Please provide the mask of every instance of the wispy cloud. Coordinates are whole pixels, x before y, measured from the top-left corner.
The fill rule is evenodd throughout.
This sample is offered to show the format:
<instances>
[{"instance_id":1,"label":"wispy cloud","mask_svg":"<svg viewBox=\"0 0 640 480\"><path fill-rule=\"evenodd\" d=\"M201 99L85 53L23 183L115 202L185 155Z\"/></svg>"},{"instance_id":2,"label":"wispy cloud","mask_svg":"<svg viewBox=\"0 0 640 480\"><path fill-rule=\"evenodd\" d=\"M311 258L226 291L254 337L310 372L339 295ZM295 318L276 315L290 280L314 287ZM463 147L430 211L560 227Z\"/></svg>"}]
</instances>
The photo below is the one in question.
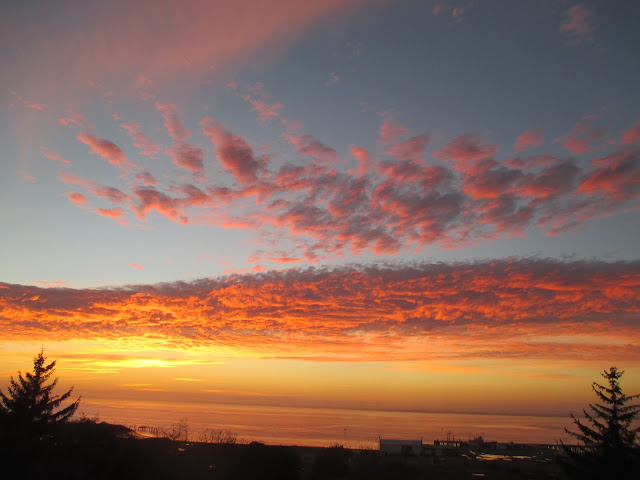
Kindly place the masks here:
<instances>
[{"instance_id":1,"label":"wispy cloud","mask_svg":"<svg viewBox=\"0 0 640 480\"><path fill-rule=\"evenodd\" d=\"M595 32L595 27L593 23L593 13L590 8L581 3L572 6L564 12L564 18L558 30L566 36L569 43L575 45L585 42L593 41Z\"/></svg>"},{"instance_id":2,"label":"wispy cloud","mask_svg":"<svg viewBox=\"0 0 640 480\"><path fill-rule=\"evenodd\" d=\"M520 152L538 147L542 145L544 140L540 131L538 130L526 130L519 135L514 145L515 152Z\"/></svg>"}]
</instances>

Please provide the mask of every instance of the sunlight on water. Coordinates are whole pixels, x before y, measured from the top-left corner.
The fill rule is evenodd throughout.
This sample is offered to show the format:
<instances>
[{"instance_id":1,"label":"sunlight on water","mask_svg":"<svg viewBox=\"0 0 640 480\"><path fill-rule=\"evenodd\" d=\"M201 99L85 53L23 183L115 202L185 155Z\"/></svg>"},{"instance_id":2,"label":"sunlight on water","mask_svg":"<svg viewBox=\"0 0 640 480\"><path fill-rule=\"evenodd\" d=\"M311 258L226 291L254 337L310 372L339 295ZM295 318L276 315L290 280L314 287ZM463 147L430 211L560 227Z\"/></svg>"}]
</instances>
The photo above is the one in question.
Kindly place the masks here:
<instances>
[{"instance_id":1,"label":"sunlight on water","mask_svg":"<svg viewBox=\"0 0 640 480\"><path fill-rule=\"evenodd\" d=\"M197 440L199 433L208 428L228 430L236 434L244 441L258 441L269 444L317 446L328 446L338 443L350 448L372 447L377 445L378 437L420 439L427 443L446 438L447 434L465 440L481 435L487 440L553 444L567 437L562 427L569 426L570 421L563 417L516 416L399 412L290 407L280 407L216 404L156 403L132 401L83 402L81 412L90 417L97 415L100 420L131 426L148 426L165 427L187 417L192 440Z\"/></svg>"}]
</instances>

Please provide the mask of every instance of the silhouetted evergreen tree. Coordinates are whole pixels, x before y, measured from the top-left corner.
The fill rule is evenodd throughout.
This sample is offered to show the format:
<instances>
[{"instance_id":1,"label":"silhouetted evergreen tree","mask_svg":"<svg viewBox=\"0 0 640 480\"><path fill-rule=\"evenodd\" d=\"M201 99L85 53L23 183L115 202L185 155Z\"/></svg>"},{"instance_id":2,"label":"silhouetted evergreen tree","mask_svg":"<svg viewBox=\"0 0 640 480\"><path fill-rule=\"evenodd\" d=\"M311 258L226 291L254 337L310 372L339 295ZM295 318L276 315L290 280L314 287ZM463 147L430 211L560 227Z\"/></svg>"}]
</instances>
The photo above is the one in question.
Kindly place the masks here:
<instances>
[{"instance_id":1,"label":"silhouetted evergreen tree","mask_svg":"<svg viewBox=\"0 0 640 480\"><path fill-rule=\"evenodd\" d=\"M0 414L6 422L23 426L39 427L68 420L76 411L79 405L80 398L66 407L56 411L61 404L70 397L73 387L63 394L59 396L52 393L57 383L57 378L47 385L56 365L56 360L47 365L43 350L34 358L33 373L27 372L24 377L19 371L17 382L12 375L6 396L0 389Z\"/></svg>"},{"instance_id":2,"label":"silhouetted evergreen tree","mask_svg":"<svg viewBox=\"0 0 640 480\"><path fill-rule=\"evenodd\" d=\"M572 414L570 415L578 429L576 433L565 428L566 432L580 442L581 450L575 450L565 445L567 461L562 464L569 477L583 479L628 478L626 475L640 467L640 447L637 441L640 428L632 428L632 423L640 413L640 404L628 404L633 400L640 397L640 395L625 396L618 381L624 372L612 367L601 374L607 381L608 385L592 384L592 389L602 403L590 404L590 413L583 409L586 422L581 421Z\"/></svg>"},{"instance_id":3,"label":"silhouetted evergreen tree","mask_svg":"<svg viewBox=\"0 0 640 480\"><path fill-rule=\"evenodd\" d=\"M57 362L47 363L42 350L34 359L33 371L23 375L20 371L16 380L12 375L6 394L0 389L0 458L6 478L42 478L61 458L56 436L59 425L65 424L78 408L80 399L63 408L61 404L70 397L73 387L61 395L55 395L53 391L57 384L57 379L50 380Z\"/></svg>"}]
</instances>

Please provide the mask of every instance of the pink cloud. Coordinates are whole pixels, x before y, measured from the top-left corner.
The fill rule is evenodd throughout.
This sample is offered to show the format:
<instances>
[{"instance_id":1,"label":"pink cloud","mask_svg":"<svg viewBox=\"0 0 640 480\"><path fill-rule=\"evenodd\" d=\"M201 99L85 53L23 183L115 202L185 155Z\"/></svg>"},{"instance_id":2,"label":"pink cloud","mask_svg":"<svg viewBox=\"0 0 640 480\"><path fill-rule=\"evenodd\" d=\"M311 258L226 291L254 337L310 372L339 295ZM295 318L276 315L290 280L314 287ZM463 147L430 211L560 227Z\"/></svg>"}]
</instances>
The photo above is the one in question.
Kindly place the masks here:
<instances>
[{"instance_id":1,"label":"pink cloud","mask_svg":"<svg viewBox=\"0 0 640 480\"><path fill-rule=\"evenodd\" d=\"M66 171L59 172L59 177L64 183L77 184L82 185L88 188L92 188L94 185L94 183L88 180L83 179L72 174Z\"/></svg>"},{"instance_id":2,"label":"pink cloud","mask_svg":"<svg viewBox=\"0 0 640 480\"><path fill-rule=\"evenodd\" d=\"M624 131L622 133L620 142L622 145L626 145L640 142L640 118L634 124Z\"/></svg>"},{"instance_id":3,"label":"pink cloud","mask_svg":"<svg viewBox=\"0 0 640 480\"><path fill-rule=\"evenodd\" d=\"M200 81L213 64L216 72L227 73L238 66L265 62L287 49L306 30L330 18L345 18L354 14L356 7L366 4L365 0L313 0L302 2L291 0L275 0L266 4L252 0L239 0L232 2L213 2L206 0L141 0L133 3L116 0L117 5L110 9L104 9L65 29L55 42L46 42L44 34L25 46L21 66L25 78L32 78L35 85L48 72L56 70L66 73L61 77L52 77L52 91L72 90L86 86L87 78L99 79L106 84L143 72L146 78L153 78L156 89L184 81L184 71L189 69L194 82ZM125 22L121 16L125 6L127 13Z\"/></svg>"},{"instance_id":4,"label":"pink cloud","mask_svg":"<svg viewBox=\"0 0 640 480\"><path fill-rule=\"evenodd\" d=\"M105 199L112 203L116 203L120 204L129 202L130 198L127 194L116 188L106 186L75 176L68 172L63 171L59 173L60 180L65 183L82 185L96 197Z\"/></svg>"},{"instance_id":5,"label":"pink cloud","mask_svg":"<svg viewBox=\"0 0 640 480\"><path fill-rule=\"evenodd\" d=\"M145 185L149 185L151 186L156 185L159 183L155 178L150 172L142 172L144 173L136 174L135 179Z\"/></svg>"},{"instance_id":6,"label":"pink cloud","mask_svg":"<svg viewBox=\"0 0 640 480\"><path fill-rule=\"evenodd\" d=\"M605 132L593 124L594 116L586 116L578 122L575 125L566 135L555 140L557 142L562 142L565 149L575 155L580 155L598 150L596 144L604 140Z\"/></svg>"},{"instance_id":7,"label":"pink cloud","mask_svg":"<svg viewBox=\"0 0 640 480\"><path fill-rule=\"evenodd\" d=\"M95 184L91 188L91 192L97 197L106 199L112 203L119 203L117 204L127 203L130 199L129 195L114 187L102 186Z\"/></svg>"},{"instance_id":8,"label":"pink cloud","mask_svg":"<svg viewBox=\"0 0 640 480\"><path fill-rule=\"evenodd\" d=\"M265 258L265 260L271 261L271 262L283 264L292 263L297 263L302 262L300 258L285 255L282 255L278 256L273 256Z\"/></svg>"},{"instance_id":9,"label":"pink cloud","mask_svg":"<svg viewBox=\"0 0 640 480\"><path fill-rule=\"evenodd\" d=\"M216 121L210 117L205 117L201 123L204 132L216 146L216 151L218 158L223 166L230 171L237 181L244 184L253 182L257 180L257 175L263 167L262 162L256 159L251 148L242 137L232 134L226 130Z\"/></svg>"},{"instance_id":10,"label":"pink cloud","mask_svg":"<svg viewBox=\"0 0 640 480\"><path fill-rule=\"evenodd\" d=\"M258 120L261 122L265 122L279 116L279 111L283 108L283 104L279 101L270 103L268 100L268 96L264 91L264 85L260 82L258 82L253 85L248 86L245 93L239 94L240 97L251 104L253 108L258 114ZM232 82L228 85L231 90L238 91L238 85Z\"/></svg>"},{"instance_id":11,"label":"pink cloud","mask_svg":"<svg viewBox=\"0 0 640 480\"><path fill-rule=\"evenodd\" d=\"M157 110L162 114L164 121L165 128L175 143L176 142L183 142L192 136L191 134L182 123L178 117L176 106L172 104L164 104L158 101L155 104Z\"/></svg>"},{"instance_id":12,"label":"pink cloud","mask_svg":"<svg viewBox=\"0 0 640 480\"><path fill-rule=\"evenodd\" d=\"M407 161L415 159L417 157L424 155L426 151L426 147L430 141L430 135L427 133L412 137L401 143L394 145L385 151L385 153L398 159Z\"/></svg>"},{"instance_id":13,"label":"pink cloud","mask_svg":"<svg viewBox=\"0 0 640 480\"><path fill-rule=\"evenodd\" d=\"M391 116L387 115L383 123L378 132L380 142L384 145L390 144L394 142L399 138L406 135L409 131L403 125L397 124Z\"/></svg>"},{"instance_id":14,"label":"pink cloud","mask_svg":"<svg viewBox=\"0 0 640 480\"><path fill-rule=\"evenodd\" d=\"M281 102L277 102L270 104L266 103L265 101L253 99L250 102L257 113L258 111L258 117L260 121L264 122L270 119L278 117L279 111L283 108L283 104Z\"/></svg>"},{"instance_id":15,"label":"pink cloud","mask_svg":"<svg viewBox=\"0 0 640 480\"><path fill-rule=\"evenodd\" d=\"M88 127L85 116L81 114L76 112L71 111L67 111L67 117L62 117L58 119L59 123L64 126L80 128L84 130L88 130Z\"/></svg>"},{"instance_id":16,"label":"pink cloud","mask_svg":"<svg viewBox=\"0 0 640 480\"><path fill-rule=\"evenodd\" d=\"M546 168L537 174L526 174L520 181L517 186L517 193L524 196L529 196L541 199L546 199L560 196L564 194L571 195L574 193L576 184L580 170L572 161L566 161L562 162L558 162L554 165Z\"/></svg>"},{"instance_id":17,"label":"pink cloud","mask_svg":"<svg viewBox=\"0 0 640 480\"><path fill-rule=\"evenodd\" d=\"M585 42L593 40L595 31L593 24L593 13L588 7L581 3L573 6L564 12L564 19L559 28L560 33L564 34L570 43L576 45Z\"/></svg>"},{"instance_id":18,"label":"pink cloud","mask_svg":"<svg viewBox=\"0 0 640 480\"><path fill-rule=\"evenodd\" d=\"M159 191L152 187L134 187L133 194L139 202L131 207L137 212L137 219L144 220L149 213L155 210L162 215L172 220L187 225L189 221L187 216L181 212L181 205L179 201Z\"/></svg>"},{"instance_id":19,"label":"pink cloud","mask_svg":"<svg viewBox=\"0 0 640 480\"><path fill-rule=\"evenodd\" d=\"M109 140L98 138L91 134L87 133L82 133L77 135L77 139L81 142L89 146L92 154L97 154L108 160L112 164L120 167L131 166L126 156L118 146Z\"/></svg>"},{"instance_id":20,"label":"pink cloud","mask_svg":"<svg viewBox=\"0 0 640 480\"><path fill-rule=\"evenodd\" d=\"M358 175L361 177L367 173L373 170L375 164L375 160L371 157L370 153L366 149L352 145L350 145L349 148L350 153L353 157L358 163Z\"/></svg>"},{"instance_id":21,"label":"pink cloud","mask_svg":"<svg viewBox=\"0 0 640 480\"><path fill-rule=\"evenodd\" d=\"M34 177L31 173L24 171L20 171L22 172L19 172L25 180L32 183L36 183L37 181L36 177Z\"/></svg>"},{"instance_id":22,"label":"pink cloud","mask_svg":"<svg viewBox=\"0 0 640 480\"><path fill-rule=\"evenodd\" d=\"M71 202L81 204L85 204L86 202L86 196L83 194L78 192L68 193L68 197Z\"/></svg>"},{"instance_id":23,"label":"pink cloud","mask_svg":"<svg viewBox=\"0 0 640 480\"><path fill-rule=\"evenodd\" d=\"M25 98L14 91L11 90L10 93L12 95L25 106L30 109L38 111L46 111L47 107L46 104L33 102Z\"/></svg>"},{"instance_id":24,"label":"pink cloud","mask_svg":"<svg viewBox=\"0 0 640 480\"><path fill-rule=\"evenodd\" d=\"M514 145L514 148L516 152L527 150L541 146L543 143L543 138L539 130L526 130L519 135Z\"/></svg>"},{"instance_id":25,"label":"pink cloud","mask_svg":"<svg viewBox=\"0 0 640 480\"><path fill-rule=\"evenodd\" d=\"M631 144L589 165L581 159L562 158L549 153L533 156L498 159L498 146L487 141L482 135L466 133L451 139L431 155L446 162L429 163L426 158L429 134L408 137L407 130L386 116L380 137L391 143L375 142L371 150L353 145L349 146L350 157L341 162L337 152L313 136L299 134L300 126L282 117L283 136L298 150L295 162L288 162L286 155L271 163L268 156L257 156L246 137L229 131L213 118L205 117L200 123L203 132L211 141L223 175L211 178L158 182L152 170L135 172L135 183L122 190L82 179L67 172L60 173L61 181L82 186L95 196L115 206L94 212L122 220L117 212L131 209L141 222L154 213L185 225L193 221L220 227L249 229L255 234L261 260L274 262L335 260L349 254L391 254L422 249L437 242L439 248L458 248L503 236L520 235L528 228L539 228L549 234L576 231L595 219L636 206L638 156ZM585 117L566 135L556 141L572 145L569 140L584 141L583 151L592 151L604 135L593 125L594 117ZM177 141L171 150L175 164L197 174L203 172L203 150ZM542 140L537 130L525 130L514 143L516 149L535 146ZM174 109L165 109L167 129L181 130L173 120ZM264 95L261 83L247 87L247 95ZM602 148L615 149L614 145L603 144ZM174 132L172 138L186 138Z\"/></svg>"},{"instance_id":26,"label":"pink cloud","mask_svg":"<svg viewBox=\"0 0 640 480\"><path fill-rule=\"evenodd\" d=\"M141 270L144 269L144 266L134 263L129 263L128 265L133 268Z\"/></svg>"},{"instance_id":27,"label":"pink cloud","mask_svg":"<svg viewBox=\"0 0 640 480\"><path fill-rule=\"evenodd\" d=\"M140 125L135 122L127 124L122 124L121 126L128 134L134 142L134 146L138 149L140 154L154 159L161 151L161 147L142 131Z\"/></svg>"},{"instance_id":28,"label":"pink cloud","mask_svg":"<svg viewBox=\"0 0 640 480\"><path fill-rule=\"evenodd\" d=\"M498 151L498 146L494 144L490 144L485 142L479 134L463 134L456 137L443 148L433 152L433 156L437 158L447 159L455 163L466 164L479 160L494 156Z\"/></svg>"},{"instance_id":29,"label":"pink cloud","mask_svg":"<svg viewBox=\"0 0 640 480\"><path fill-rule=\"evenodd\" d=\"M497 198L512 190L518 181L522 178L523 174L520 170L507 168L492 160L480 161L465 179L463 188L465 192L475 199L486 198Z\"/></svg>"},{"instance_id":30,"label":"pink cloud","mask_svg":"<svg viewBox=\"0 0 640 480\"><path fill-rule=\"evenodd\" d=\"M523 170L535 169L552 165L557 163L559 160L556 156L546 153L546 154L524 157L507 158L501 162L512 168L525 169Z\"/></svg>"},{"instance_id":31,"label":"pink cloud","mask_svg":"<svg viewBox=\"0 0 640 480\"><path fill-rule=\"evenodd\" d=\"M601 159L594 160L594 165L600 166L582 181L579 187L579 192L590 194L600 194L605 196L616 202L625 202L640 197L640 152L637 150L627 150L627 151L615 153Z\"/></svg>"},{"instance_id":32,"label":"pink cloud","mask_svg":"<svg viewBox=\"0 0 640 480\"><path fill-rule=\"evenodd\" d=\"M333 163L339 161L339 157L336 151L310 135L292 136L287 137L292 144L293 144L300 154L309 156L318 162Z\"/></svg>"},{"instance_id":33,"label":"pink cloud","mask_svg":"<svg viewBox=\"0 0 640 480\"><path fill-rule=\"evenodd\" d=\"M105 217L114 219L119 223L126 226L126 225L130 224L122 218L124 214L124 210L118 207L118 208L109 209L99 208L95 209L95 213Z\"/></svg>"},{"instance_id":34,"label":"pink cloud","mask_svg":"<svg viewBox=\"0 0 640 480\"><path fill-rule=\"evenodd\" d=\"M49 151L44 147L41 147L40 151L45 158L52 160L64 165L70 165L71 163L69 160L63 157L57 153Z\"/></svg>"},{"instance_id":35,"label":"pink cloud","mask_svg":"<svg viewBox=\"0 0 640 480\"><path fill-rule=\"evenodd\" d=\"M203 162L205 151L199 147L188 144L180 144L166 150L166 153L170 155L173 159L174 164L179 167L190 171L196 173L200 174L204 173L204 164Z\"/></svg>"}]
</instances>

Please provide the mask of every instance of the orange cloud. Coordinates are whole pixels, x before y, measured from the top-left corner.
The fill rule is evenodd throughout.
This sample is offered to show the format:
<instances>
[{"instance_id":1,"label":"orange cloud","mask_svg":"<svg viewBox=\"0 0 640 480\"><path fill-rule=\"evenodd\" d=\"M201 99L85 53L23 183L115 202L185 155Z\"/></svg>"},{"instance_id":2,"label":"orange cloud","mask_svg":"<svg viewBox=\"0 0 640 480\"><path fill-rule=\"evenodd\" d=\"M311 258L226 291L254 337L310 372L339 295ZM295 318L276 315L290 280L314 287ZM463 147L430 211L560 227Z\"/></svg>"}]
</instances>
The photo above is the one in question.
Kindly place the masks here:
<instances>
[{"instance_id":1,"label":"orange cloud","mask_svg":"<svg viewBox=\"0 0 640 480\"><path fill-rule=\"evenodd\" d=\"M216 347L230 349L239 355L364 360L403 360L503 358L605 358L614 354L621 360L640 360L639 334L635 321L640 311L640 263L513 259L487 262L376 267L370 266L292 270L228 276L214 279L109 289L52 289L6 284L0 290L0 304L3 314L0 320L0 341L35 338L63 340L102 338L160 348L209 349Z\"/></svg>"}]
</instances>

